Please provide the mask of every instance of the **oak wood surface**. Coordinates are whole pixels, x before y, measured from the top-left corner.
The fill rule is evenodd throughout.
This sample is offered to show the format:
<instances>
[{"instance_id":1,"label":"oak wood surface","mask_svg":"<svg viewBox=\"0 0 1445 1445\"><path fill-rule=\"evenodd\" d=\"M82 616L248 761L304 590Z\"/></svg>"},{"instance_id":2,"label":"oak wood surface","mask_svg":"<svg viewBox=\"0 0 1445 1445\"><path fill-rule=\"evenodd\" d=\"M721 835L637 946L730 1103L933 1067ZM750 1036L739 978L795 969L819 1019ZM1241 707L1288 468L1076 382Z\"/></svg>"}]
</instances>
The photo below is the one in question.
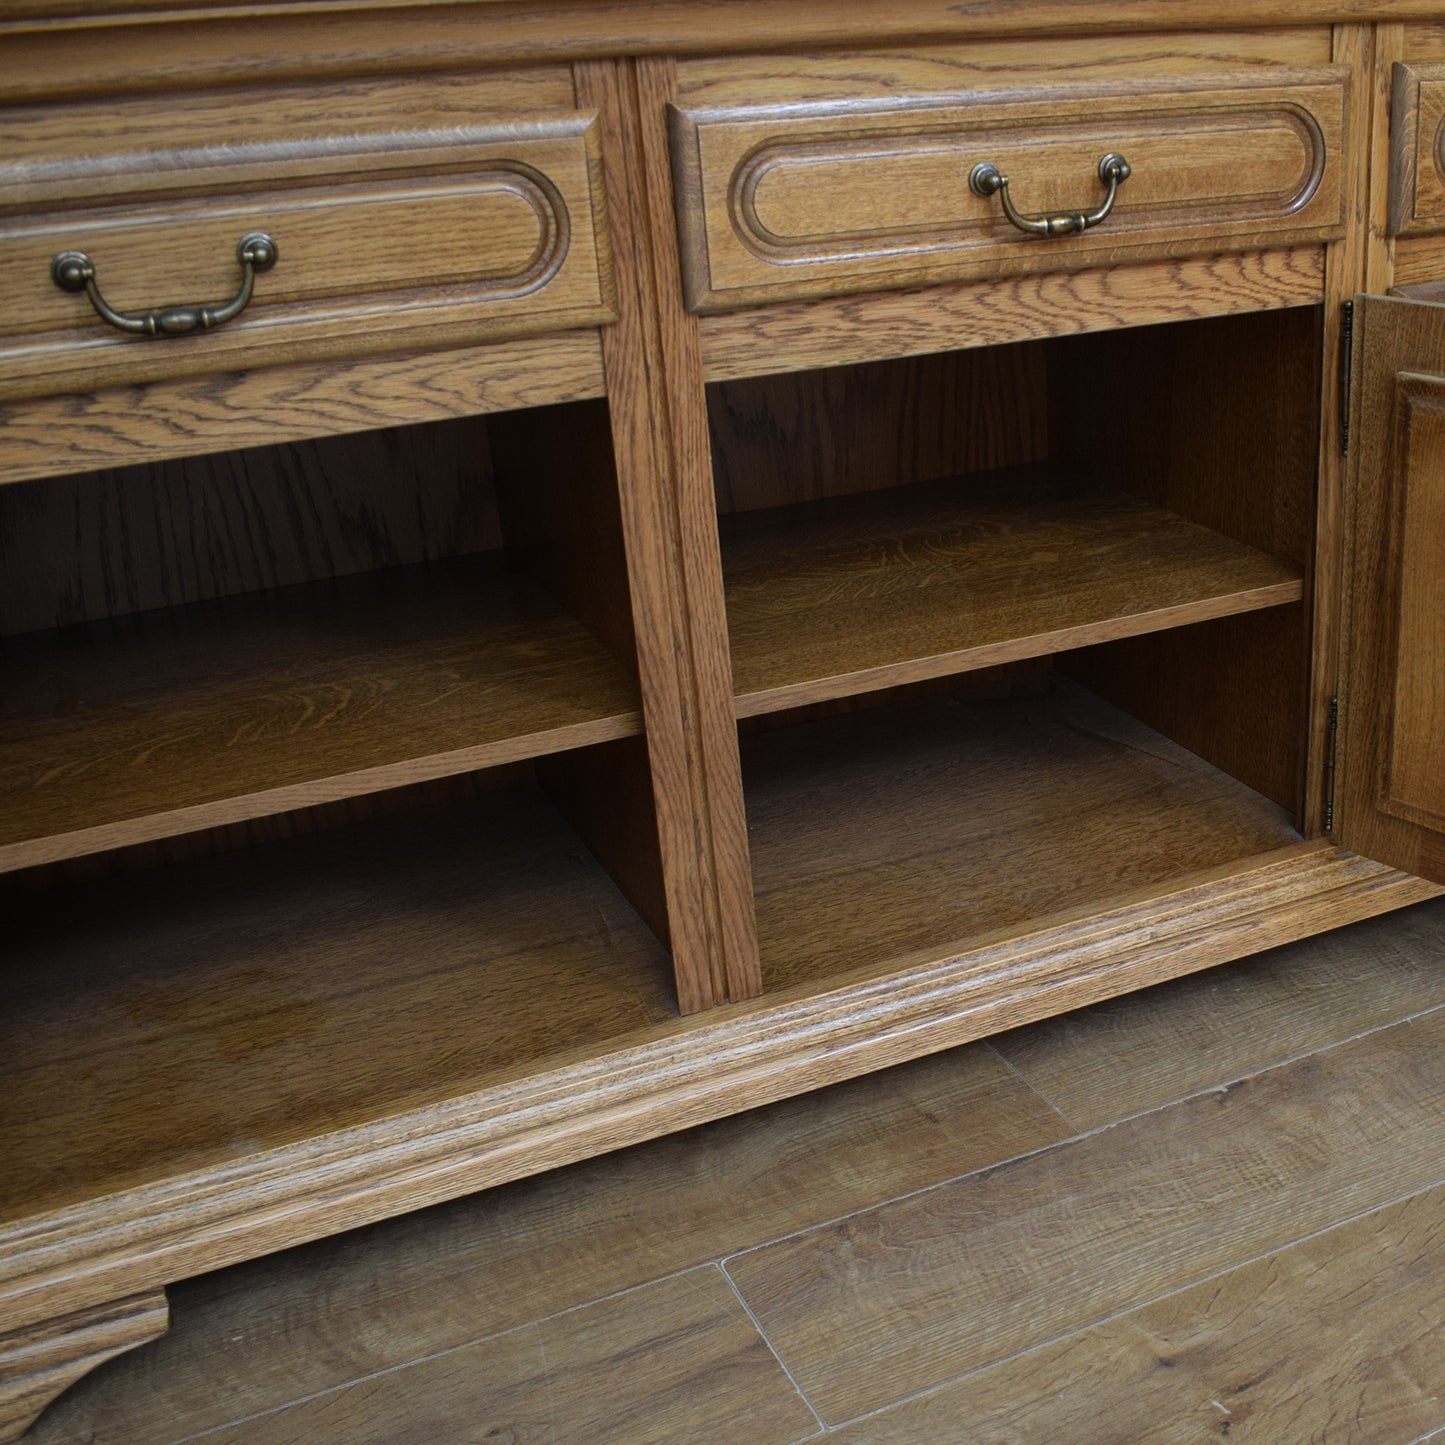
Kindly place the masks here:
<instances>
[{"instance_id":1,"label":"oak wood surface","mask_svg":"<svg viewBox=\"0 0 1445 1445\"><path fill-rule=\"evenodd\" d=\"M680 103L717 107L737 107L769 101L873 100L882 95L901 99L1029 85L1043 73L1062 83L1114 83L1135 89L1164 77L1237 79L1243 73L1325 65L1332 61L1329 33L1319 26L1272 26L1262 29L1242 29L1219 25L1205 30L1169 29L1149 34L1119 33L1071 38L1066 43L1041 45L1038 38L1021 33L997 38L935 37L924 43L871 50L845 44L782 52L727 53L679 58L678 93Z\"/></svg>"},{"instance_id":2,"label":"oak wood surface","mask_svg":"<svg viewBox=\"0 0 1445 1445\"><path fill-rule=\"evenodd\" d=\"M148 460L117 468L0 490L0 637L497 549L502 542L485 424L469 418L156 463Z\"/></svg>"},{"instance_id":3,"label":"oak wood surface","mask_svg":"<svg viewBox=\"0 0 1445 1445\"><path fill-rule=\"evenodd\" d=\"M1347 431L1345 325L1355 294L1388 286L1388 246L1386 230L1389 74L1399 40L1398 25L1338 25L1332 33L1332 58L1352 67L1357 102L1344 158L1344 190L1350 223L1343 240L1327 250L1322 324L1323 386L1319 404L1318 477L1315 495L1314 543L1306 578L1307 612L1311 615L1306 724L1302 737L1303 749L1301 827L1311 837L1323 832L1331 817L1332 700L1338 693L1342 553L1341 500L1347 461L1343 453Z\"/></svg>"},{"instance_id":4,"label":"oak wood surface","mask_svg":"<svg viewBox=\"0 0 1445 1445\"><path fill-rule=\"evenodd\" d=\"M995 930L1030 927L1046 918L1204 870L1284 847L1297 837L1283 811L1116 710L1059 679L1042 696L973 702L965 698L923 701L766 733L747 739L744 771L756 881L760 943L769 987L948 955Z\"/></svg>"},{"instance_id":5,"label":"oak wood surface","mask_svg":"<svg viewBox=\"0 0 1445 1445\"><path fill-rule=\"evenodd\" d=\"M44 1408L76 1379L107 1360L151 1341L165 1331L169 1320L165 1291L149 1291L36 1325L0 1334L0 1439L8 1443L20 1438Z\"/></svg>"},{"instance_id":6,"label":"oak wood surface","mask_svg":"<svg viewBox=\"0 0 1445 1445\"><path fill-rule=\"evenodd\" d=\"M1063 271L1150 257L1337 239L1344 224L1339 157L1349 111L1349 72L1330 68L1243 72L1230 80L1177 74L1162 82L1080 80L1062 43L1037 56L1024 75L989 79L996 88L899 102L881 85L873 96L805 103L791 93L784 101L722 105L684 101L671 114L685 282L690 306L706 313L762 302L1034 271ZM1045 239L1021 234L1002 213L998 198L973 194L969 178L975 165L992 162L1014 183L1015 205L1031 214L1089 210L1101 201L1100 157L1124 152L1133 168L1109 217L1097 229Z\"/></svg>"},{"instance_id":7,"label":"oak wood surface","mask_svg":"<svg viewBox=\"0 0 1445 1445\"><path fill-rule=\"evenodd\" d=\"M1445 949L1445 908L1428 903L1139 993L990 1039L992 1045L1079 1129L1090 1129L1346 1041L1359 1034L1445 1004L1445 978L1438 964Z\"/></svg>"},{"instance_id":8,"label":"oak wood surface","mask_svg":"<svg viewBox=\"0 0 1445 1445\"><path fill-rule=\"evenodd\" d=\"M680 1006L685 1013L716 1003L752 998L761 991L730 689L697 323L683 311L664 140L658 123L663 100L673 87L671 62L581 64L576 71L579 104L598 109L613 248L618 260L617 322L603 331L602 341L631 591L637 624L639 680L653 772L658 834Z\"/></svg>"},{"instance_id":9,"label":"oak wood surface","mask_svg":"<svg viewBox=\"0 0 1445 1445\"><path fill-rule=\"evenodd\" d=\"M17 1326L464 1194L913 1058L1430 897L1438 888L1324 844L1303 844L1133 894L1101 913L1095 905L1026 933L1008 927L960 953L775 994L765 1003L644 1027L607 1045L565 1050L448 1105L429 1104L334 1135L305 1137L288 1146L0 1228L0 1286L7 1315Z\"/></svg>"},{"instance_id":10,"label":"oak wood surface","mask_svg":"<svg viewBox=\"0 0 1445 1445\"><path fill-rule=\"evenodd\" d=\"M1126 495L1082 493L1067 476L1047 467L941 481L725 519L723 554L737 706L741 715L1004 662L1300 599L1302 588L1298 568Z\"/></svg>"},{"instance_id":11,"label":"oak wood surface","mask_svg":"<svg viewBox=\"0 0 1445 1445\"><path fill-rule=\"evenodd\" d=\"M0 1216L12 1220L226 1162L467 1092L487 1080L674 1014L664 952L544 799L524 791L478 799L451 809L291 842L46 898L13 909L5 972L5 1109L0 1134L7 1159ZM85 999L84 1028L76 1027L75 1002Z\"/></svg>"},{"instance_id":12,"label":"oak wood surface","mask_svg":"<svg viewBox=\"0 0 1445 1445\"><path fill-rule=\"evenodd\" d=\"M1312 307L1056 341L1050 348L1051 453L1063 464L1300 566L1310 599L1317 530L1316 480L1322 451L1333 445L1321 435L1321 309ZM1124 643L1063 664L1081 681L1160 731L1300 815L1304 797L1311 650L1307 607Z\"/></svg>"},{"instance_id":13,"label":"oak wood surface","mask_svg":"<svg viewBox=\"0 0 1445 1445\"><path fill-rule=\"evenodd\" d=\"M1430 1188L1110 1321L985 1370L940 1391L834 1433L841 1445L904 1445L928 1438L964 1442L1069 1439L1083 1445L1111 1445L1123 1439L1182 1445L1211 1440L1276 1445L1283 1441L1326 1440L1366 1445L1417 1445L1438 1438L1445 1367L1437 1343L1445 1321L1445 1189Z\"/></svg>"},{"instance_id":14,"label":"oak wood surface","mask_svg":"<svg viewBox=\"0 0 1445 1445\"><path fill-rule=\"evenodd\" d=\"M710 386L707 395L714 492L719 513L741 512L1043 460L1048 447L1046 347L1025 343L735 380Z\"/></svg>"},{"instance_id":15,"label":"oak wood surface","mask_svg":"<svg viewBox=\"0 0 1445 1445\"><path fill-rule=\"evenodd\" d=\"M910 47L922 39L958 43L991 37L1124 36L1174 31L1235 31L1359 20L1357 0L1283 0L1264 15L1255 0L985 0L794 0L735 0L724 8L700 7L692 0L563 0L540 4L533 0L310 0L303 4L232 1L166 16L166 45L157 47L149 7L110 6L97 10L73 0L59 0L69 11L8 11L0 35L13 62L0 95L18 100L93 94L98 74L112 91L193 88L267 80L277 82L397 71L414 72L626 55L671 55L868 45ZM1384 20L1430 16L1434 0L1370 0L1366 13Z\"/></svg>"},{"instance_id":16,"label":"oak wood surface","mask_svg":"<svg viewBox=\"0 0 1445 1445\"><path fill-rule=\"evenodd\" d=\"M6 690L0 714L0 868L18 868L632 734L642 727L636 695L623 666L542 590L508 574L502 558L479 557L389 571L10 640L0 648Z\"/></svg>"},{"instance_id":17,"label":"oak wood surface","mask_svg":"<svg viewBox=\"0 0 1445 1445\"><path fill-rule=\"evenodd\" d=\"M604 390L598 333L579 331L450 350L179 379L134 388L15 402L0 408L0 484L126 465L143 453L153 463L223 450L292 442L601 396Z\"/></svg>"},{"instance_id":18,"label":"oak wood surface","mask_svg":"<svg viewBox=\"0 0 1445 1445\"><path fill-rule=\"evenodd\" d=\"M0 110L6 164L0 168L0 205L24 218L0 238L0 288L8 321L0 349L0 395L40 395L426 344L432 346L590 325L610 317L611 287L605 240L595 235L595 123L558 107L557 83L542 87L551 106L535 113L511 86L448 77L409 88L393 82L343 88L341 93L233 92L218 106L152 98L105 107ZM63 294L49 277L50 259L61 250L82 250L92 258L100 291L122 313L231 296L238 286L237 241L257 229L276 237L278 262L256 278L253 298L242 315L214 331L165 342L121 334L97 318L87 296ZM506 107L505 120L487 111L489 103Z\"/></svg>"},{"instance_id":19,"label":"oak wood surface","mask_svg":"<svg viewBox=\"0 0 1445 1445\"><path fill-rule=\"evenodd\" d=\"M274 1445L329 1436L362 1445L429 1445L441 1439L501 1437L516 1440L583 1440L616 1445L666 1445L680 1439L741 1439L764 1445L785 1445L816 1433L817 1422L719 1270L707 1266L610 1300L366 1380L213 1434L218 1445Z\"/></svg>"},{"instance_id":20,"label":"oak wood surface","mask_svg":"<svg viewBox=\"0 0 1445 1445\"><path fill-rule=\"evenodd\" d=\"M726 1267L771 1341L826 1422L840 1421L1025 1351L1082 1324L1101 1321L1135 1303L1188 1286L1355 1215L1441 1182L1442 1082L1437 1062L1445 1042L1445 1011L1439 1011L1209 1094L1131 1120L1071 1144L833 1223L729 1260Z\"/></svg>"},{"instance_id":21,"label":"oak wood surface","mask_svg":"<svg viewBox=\"0 0 1445 1445\"><path fill-rule=\"evenodd\" d=\"M1439 663L1445 620L1438 580L1445 557L1445 514L1442 510L1445 430L1445 308L1370 296L1358 305L1355 359L1355 454L1347 496L1346 527L1349 540L1340 728L1338 836L1364 853L1400 863L1421 876L1445 879L1445 790L1438 760L1445 731L1445 692Z\"/></svg>"},{"instance_id":22,"label":"oak wood surface","mask_svg":"<svg viewBox=\"0 0 1445 1445\"><path fill-rule=\"evenodd\" d=\"M1016 342L1037 338L1308 304L1320 300L1324 247L1302 247L1151 262L908 290L784 303L699 318L703 363L709 381Z\"/></svg>"},{"instance_id":23,"label":"oak wood surface","mask_svg":"<svg viewBox=\"0 0 1445 1445\"><path fill-rule=\"evenodd\" d=\"M1101 644L1061 657L1056 664L1060 671L1287 810L1304 832L1304 731L1310 663L1309 608L1303 604L1293 604Z\"/></svg>"},{"instance_id":24,"label":"oak wood surface","mask_svg":"<svg viewBox=\"0 0 1445 1445\"><path fill-rule=\"evenodd\" d=\"M1069 1127L986 1047L977 1045L889 1070L468 1199L172 1287L173 1313L181 1325L155 1347L111 1369L50 1412L37 1442L103 1433L108 1445L159 1445L184 1421L186 1434L220 1426L415 1357L431 1355L675 1272L1065 1137Z\"/></svg>"}]
</instances>

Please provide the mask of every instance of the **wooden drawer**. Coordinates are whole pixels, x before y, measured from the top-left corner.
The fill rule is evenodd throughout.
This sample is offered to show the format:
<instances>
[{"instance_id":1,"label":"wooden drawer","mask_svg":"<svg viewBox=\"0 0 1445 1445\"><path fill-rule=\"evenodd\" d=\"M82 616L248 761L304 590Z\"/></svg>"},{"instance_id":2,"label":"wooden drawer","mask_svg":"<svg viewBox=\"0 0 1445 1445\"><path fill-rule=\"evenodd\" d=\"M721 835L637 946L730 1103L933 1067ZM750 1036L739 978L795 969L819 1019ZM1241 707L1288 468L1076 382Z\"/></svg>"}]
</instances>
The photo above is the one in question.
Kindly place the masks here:
<instances>
[{"instance_id":1,"label":"wooden drawer","mask_svg":"<svg viewBox=\"0 0 1445 1445\"><path fill-rule=\"evenodd\" d=\"M1391 126L1391 160L1389 206L1389 234L1393 236L1437 234L1445 230L1445 63L1401 63L1394 66Z\"/></svg>"},{"instance_id":2,"label":"wooden drawer","mask_svg":"<svg viewBox=\"0 0 1445 1445\"><path fill-rule=\"evenodd\" d=\"M564 74L367 83L330 87L0 112L0 395L33 395L404 347L452 345L593 325L610 318L610 278L601 237L594 117L572 111L571 83ZM258 230L272 236L280 256L272 269L256 273L251 301L239 315L213 330L156 338L123 334L99 318L86 294L66 294L51 278L52 257L69 250L89 255L104 302L123 313L229 299L243 279L237 242Z\"/></svg>"},{"instance_id":3,"label":"wooden drawer","mask_svg":"<svg viewBox=\"0 0 1445 1445\"><path fill-rule=\"evenodd\" d=\"M1350 100L1347 68L1329 65L1219 77L978 89L945 95L714 105L685 102L672 106L672 141L688 304L705 313L775 300L1047 270L1066 270L1148 257L1323 241L1343 234L1342 154ZM1122 153L1132 168L1107 219L1084 232L1044 237L1023 233L1004 216L999 197L976 194L969 183L975 165L991 161L1009 180L1013 203L1024 214L1076 212L1097 207L1105 195L1098 164L1110 152Z\"/></svg>"}]
</instances>

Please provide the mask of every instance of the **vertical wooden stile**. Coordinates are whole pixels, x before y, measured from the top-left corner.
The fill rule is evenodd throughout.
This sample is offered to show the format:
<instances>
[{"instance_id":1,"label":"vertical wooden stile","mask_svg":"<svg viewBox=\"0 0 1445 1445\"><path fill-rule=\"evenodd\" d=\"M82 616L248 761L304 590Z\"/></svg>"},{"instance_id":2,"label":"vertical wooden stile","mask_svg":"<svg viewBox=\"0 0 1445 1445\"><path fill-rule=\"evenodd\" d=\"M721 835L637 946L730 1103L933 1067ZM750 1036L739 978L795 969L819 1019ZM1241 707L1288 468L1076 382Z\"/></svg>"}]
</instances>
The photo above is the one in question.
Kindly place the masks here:
<instances>
[{"instance_id":1,"label":"vertical wooden stile","mask_svg":"<svg viewBox=\"0 0 1445 1445\"><path fill-rule=\"evenodd\" d=\"M1324 299L1325 321L1315 552L1307 577L1307 602L1312 611L1313 628L1303 832L1310 837L1324 830L1325 769L1330 747L1329 724L1330 700L1337 691L1342 552L1341 519L1343 481L1347 462L1340 454L1342 390L1339 375L1344 303L1369 284L1376 204L1373 193L1388 175L1388 158L1372 154L1372 138L1382 129L1388 142L1389 89L1378 85L1375 28L1367 25L1338 25L1333 29L1332 58L1353 68L1352 103L1348 142L1341 157L1348 224L1344 239L1326 247Z\"/></svg>"},{"instance_id":2,"label":"vertical wooden stile","mask_svg":"<svg viewBox=\"0 0 1445 1445\"><path fill-rule=\"evenodd\" d=\"M761 989L711 475L704 385L696 320L683 307L664 120L676 80L670 59L583 63L575 67L578 103L600 113L604 173L617 286L617 322L603 329L603 351L637 635L639 669L680 1009L685 1012L757 996Z\"/></svg>"}]
</instances>

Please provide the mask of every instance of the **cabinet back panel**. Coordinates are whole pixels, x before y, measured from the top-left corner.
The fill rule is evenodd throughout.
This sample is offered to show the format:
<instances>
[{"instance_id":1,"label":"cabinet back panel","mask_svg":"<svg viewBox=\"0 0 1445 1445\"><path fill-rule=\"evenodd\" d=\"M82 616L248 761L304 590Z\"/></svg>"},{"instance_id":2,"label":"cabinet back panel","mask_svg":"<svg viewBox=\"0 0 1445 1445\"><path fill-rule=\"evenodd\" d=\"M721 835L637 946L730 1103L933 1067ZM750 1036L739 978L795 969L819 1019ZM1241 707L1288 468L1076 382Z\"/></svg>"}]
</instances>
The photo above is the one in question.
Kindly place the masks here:
<instances>
[{"instance_id":1,"label":"cabinet back panel","mask_svg":"<svg viewBox=\"0 0 1445 1445\"><path fill-rule=\"evenodd\" d=\"M906 485L911 482L1043 460L1048 445L1044 347L1033 342L900 360L721 382L707 388L717 504L723 514Z\"/></svg>"},{"instance_id":2,"label":"cabinet back panel","mask_svg":"<svg viewBox=\"0 0 1445 1445\"><path fill-rule=\"evenodd\" d=\"M0 489L0 635L8 635L490 549L501 544L483 422L461 419L81 474Z\"/></svg>"},{"instance_id":3,"label":"cabinet back panel","mask_svg":"<svg viewBox=\"0 0 1445 1445\"><path fill-rule=\"evenodd\" d=\"M1049 392L1053 458L1092 475L1100 484L1129 491L1242 542L1303 566L1312 554L1315 530L1314 505L1321 381L1321 316L1319 308L1304 307L1056 340L1049 351Z\"/></svg>"},{"instance_id":4,"label":"cabinet back panel","mask_svg":"<svg viewBox=\"0 0 1445 1445\"><path fill-rule=\"evenodd\" d=\"M1296 815L1303 806L1304 730L1308 688L1309 620L1301 603L1105 644L1060 656L1057 666L1068 676Z\"/></svg>"}]
</instances>

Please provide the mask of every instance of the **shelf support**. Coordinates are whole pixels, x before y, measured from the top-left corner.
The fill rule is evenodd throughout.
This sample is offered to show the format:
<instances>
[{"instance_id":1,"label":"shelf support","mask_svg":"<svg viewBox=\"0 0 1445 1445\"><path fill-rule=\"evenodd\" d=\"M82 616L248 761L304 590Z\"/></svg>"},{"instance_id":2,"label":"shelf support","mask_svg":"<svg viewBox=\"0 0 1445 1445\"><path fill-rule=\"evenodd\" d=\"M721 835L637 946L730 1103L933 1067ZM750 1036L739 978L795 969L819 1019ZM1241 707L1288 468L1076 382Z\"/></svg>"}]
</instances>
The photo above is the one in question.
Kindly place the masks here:
<instances>
[{"instance_id":1,"label":"shelf support","mask_svg":"<svg viewBox=\"0 0 1445 1445\"><path fill-rule=\"evenodd\" d=\"M165 1332L169 1323L168 1306L164 1289L147 1291L0 1335L0 1445L19 1440L51 1402L83 1375L113 1357L155 1339Z\"/></svg>"}]
</instances>

